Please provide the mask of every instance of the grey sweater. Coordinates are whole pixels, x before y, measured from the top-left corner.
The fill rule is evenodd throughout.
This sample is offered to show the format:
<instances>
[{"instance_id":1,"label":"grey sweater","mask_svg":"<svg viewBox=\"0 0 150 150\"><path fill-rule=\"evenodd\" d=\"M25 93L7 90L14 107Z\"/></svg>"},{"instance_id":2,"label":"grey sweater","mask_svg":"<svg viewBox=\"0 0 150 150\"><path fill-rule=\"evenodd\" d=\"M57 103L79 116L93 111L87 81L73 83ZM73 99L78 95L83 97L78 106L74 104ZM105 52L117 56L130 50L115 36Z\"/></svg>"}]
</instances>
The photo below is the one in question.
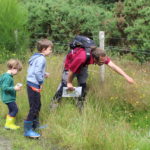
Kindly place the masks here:
<instances>
[{"instance_id":1,"label":"grey sweater","mask_svg":"<svg viewBox=\"0 0 150 150\"><path fill-rule=\"evenodd\" d=\"M32 86L36 88L40 88L40 85L43 84L45 76L46 61L45 56L39 53L35 53L29 60L29 64L27 78L27 84L30 86Z\"/></svg>"}]
</instances>

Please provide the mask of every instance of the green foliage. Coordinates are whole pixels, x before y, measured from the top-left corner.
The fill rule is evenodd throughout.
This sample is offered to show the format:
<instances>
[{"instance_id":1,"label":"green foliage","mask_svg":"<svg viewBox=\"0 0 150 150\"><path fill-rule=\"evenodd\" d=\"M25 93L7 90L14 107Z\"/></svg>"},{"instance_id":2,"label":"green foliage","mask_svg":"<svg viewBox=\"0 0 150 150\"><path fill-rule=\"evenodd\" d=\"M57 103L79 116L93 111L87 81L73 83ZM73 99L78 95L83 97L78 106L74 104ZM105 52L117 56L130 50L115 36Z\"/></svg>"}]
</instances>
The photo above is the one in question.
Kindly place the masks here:
<instances>
[{"instance_id":1,"label":"green foliage","mask_svg":"<svg viewBox=\"0 0 150 150\"><path fill-rule=\"evenodd\" d=\"M0 56L0 64L1 64L10 59L10 58L19 59L23 62L27 61L27 56L25 51L13 52L12 52L8 50L7 51L4 47L0 49L3 51L1 51Z\"/></svg>"},{"instance_id":2,"label":"green foliage","mask_svg":"<svg viewBox=\"0 0 150 150\"><path fill-rule=\"evenodd\" d=\"M124 13L126 16L125 18L127 23L127 28L126 26L125 32L127 35L128 40L130 40L129 45L129 47L131 50L132 51L136 53L134 54L141 62L145 61L150 60L150 45L149 41L150 37L150 6L150 2L145 0L137 1L133 1L135 2L131 4L131 1L127 0L126 0L125 4L125 8Z\"/></svg>"},{"instance_id":3,"label":"green foliage","mask_svg":"<svg viewBox=\"0 0 150 150\"><path fill-rule=\"evenodd\" d=\"M28 31L31 33L30 38L30 48L34 47L35 43L39 38L46 37L54 41L55 48L55 52L61 52L68 51L68 45L71 39L77 34L83 34L88 36L94 39L98 45L99 42L98 37L98 32L101 30L105 31L106 39L106 49L112 50L113 53L124 54L131 53L136 59L142 63L150 60L150 45L148 40L150 39L150 21L149 17L150 13L150 9L149 8L150 2L145 0L136 1L124 0L118 2L115 0L108 0L104 2L103 0L91 0L93 1L85 0L48 0L29 0L27 1L23 0L24 3L29 12Z\"/></svg>"},{"instance_id":4,"label":"green foliage","mask_svg":"<svg viewBox=\"0 0 150 150\"><path fill-rule=\"evenodd\" d=\"M25 2L29 12L29 24L28 28L31 34L31 39L35 40L33 41L32 42L36 41L36 39L43 37L47 37L54 40L57 44L57 42L64 43L69 43L70 40L74 35L78 34L82 34L87 35L91 37L96 35L97 34L98 35L99 30L103 30L104 28L104 24L106 19L112 17L111 13L102 8L99 8L97 5L93 4L89 5L85 3L82 3L82 5L80 1L71 0L73 1L67 0L55 0L57 1L49 0L31 0Z\"/></svg>"},{"instance_id":5,"label":"green foliage","mask_svg":"<svg viewBox=\"0 0 150 150\"><path fill-rule=\"evenodd\" d=\"M144 83L149 83L149 75L150 73L149 64L140 65L137 63L124 59L112 58L116 63L127 71L134 78L135 78L138 84L136 86L126 83L122 77L117 74L112 72L110 69L106 68L105 84L100 84L99 73L99 66L93 65L89 66L88 91L85 106L83 112L79 113L78 109L75 105L74 99L70 98L63 98L60 105L57 110L51 112L49 107L50 101L56 91L61 79L61 75L62 63L64 59L64 55L59 55L57 56L53 55L53 57L48 57L47 66L47 72L50 72L50 77L45 80L42 92L41 93L41 99L42 105L40 113L40 123L49 125L46 129L42 129L37 131L42 135L39 140L33 140L23 137L23 121L27 116L29 109L26 87L26 72L28 64L27 63L23 64L23 70L14 77L15 83L23 83L22 90L17 92L17 99L16 101L20 111L17 113L16 124L21 126L21 129L16 131L10 131L4 130L5 118L8 111L7 106L0 102L1 118L0 116L0 150L2 145L3 145L2 149L8 149L9 144L13 150L65 150L139 150L149 150L150 148L149 134L150 122L150 114L149 109L150 103L149 99L150 95L150 85ZM0 64L0 73L6 72L6 64ZM4 140L6 138L5 144L1 144Z\"/></svg>"},{"instance_id":6,"label":"green foliage","mask_svg":"<svg viewBox=\"0 0 150 150\"><path fill-rule=\"evenodd\" d=\"M24 51L24 48L27 43L27 34L25 26L27 22L27 12L20 3L16 0L0 0L0 45L1 51L5 51L4 52L7 50L9 54L10 52L17 53L21 51Z\"/></svg>"},{"instance_id":7,"label":"green foliage","mask_svg":"<svg viewBox=\"0 0 150 150\"><path fill-rule=\"evenodd\" d=\"M104 5L108 5L119 1L117 0L79 0L82 2L95 3ZM122 1L123 1L124 0L122 0Z\"/></svg>"},{"instance_id":8,"label":"green foliage","mask_svg":"<svg viewBox=\"0 0 150 150\"><path fill-rule=\"evenodd\" d=\"M150 11L150 6L149 8L150 3L149 1L143 0L138 1L134 0L135 1L126 0L124 3L120 2L116 3L115 9L114 10L114 14L115 18L112 22L117 25L116 26L112 32L109 40L107 42L112 45L115 46L123 47L122 49L118 48L119 51L125 53L131 52L141 63L145 61L146 61L150 60L150 45L149 41L150 37L150 17L149 19ZM110 29L112 28L108 28L108 30ZM111 40L111 36L113 37Z\"/></svg>"}]
</instances>

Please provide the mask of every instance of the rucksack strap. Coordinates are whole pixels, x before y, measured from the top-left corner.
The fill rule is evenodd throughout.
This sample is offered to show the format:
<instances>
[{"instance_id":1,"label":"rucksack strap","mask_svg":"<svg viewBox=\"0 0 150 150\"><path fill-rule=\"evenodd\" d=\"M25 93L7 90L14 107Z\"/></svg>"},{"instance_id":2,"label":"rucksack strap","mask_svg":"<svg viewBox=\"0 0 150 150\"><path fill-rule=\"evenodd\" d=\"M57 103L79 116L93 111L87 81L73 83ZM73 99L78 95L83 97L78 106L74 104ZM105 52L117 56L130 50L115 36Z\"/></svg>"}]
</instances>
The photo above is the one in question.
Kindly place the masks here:
<instances>
[{"instance_id":1,"label":"rucksack strap","mask_svg":"<svg viewBox=\"0 0 150 150\"><path fill-rule=\"evenodd\" d=\"M86 62L87 64L90 60L90 58L91 54L88 52L86 52Z\"/></svg>"}]
</instances>

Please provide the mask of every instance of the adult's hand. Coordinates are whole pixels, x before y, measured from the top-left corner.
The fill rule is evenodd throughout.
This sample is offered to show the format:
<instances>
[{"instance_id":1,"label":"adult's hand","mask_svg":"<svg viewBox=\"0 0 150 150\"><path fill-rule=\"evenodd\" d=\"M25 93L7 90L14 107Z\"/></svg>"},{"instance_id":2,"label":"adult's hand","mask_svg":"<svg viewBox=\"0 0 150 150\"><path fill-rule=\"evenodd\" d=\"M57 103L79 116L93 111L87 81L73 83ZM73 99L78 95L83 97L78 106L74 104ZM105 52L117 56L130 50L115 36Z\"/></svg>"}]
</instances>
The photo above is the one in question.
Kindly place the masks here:
<instances>
[{"instance_id":1,"label":"adult's hand","mask_svg":"<svg viewBox=\"0 0 150 150\"><path fill-rule=\"evenodd\" d=\"M122 69L111 61L108 63L108 66L119 74L123 76L128 82L132 84L136 82L128 75L122 70L124 69Z\"/></svg>"},{"instance_id":2,"label":"adult's hand","mask_svg":"<svg viewBox=\"0 0 150 150\"><path fill-rule=\"evenodd\" d=\"M131 77L127 76L126 79L128 82L129 83L131 84L135 84L135 82Z\"/></svg>"},{"instance_id":3,"label":"adult's hand","mask_svg":"<svg viewBox=\"0 0 150 150\"><path fill-rule=\"evenodd\" d=\"M67 83L67 87L68 89L66 90L70 91L73 91L75 89L72 84L73 83Z\"/></svg>"}]
</instances>

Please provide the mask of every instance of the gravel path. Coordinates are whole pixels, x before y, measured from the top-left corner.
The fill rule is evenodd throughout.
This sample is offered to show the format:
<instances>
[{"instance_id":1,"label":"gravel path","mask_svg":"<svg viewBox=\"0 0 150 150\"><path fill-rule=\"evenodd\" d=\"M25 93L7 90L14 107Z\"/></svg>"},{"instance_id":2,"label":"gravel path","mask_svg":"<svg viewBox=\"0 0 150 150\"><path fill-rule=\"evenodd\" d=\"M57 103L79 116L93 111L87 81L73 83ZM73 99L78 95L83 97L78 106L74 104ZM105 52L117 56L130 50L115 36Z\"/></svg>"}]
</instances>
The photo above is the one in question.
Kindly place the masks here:
<instances>
[{"instance_id":1,"label":"gravel path","mask_svg":"<svg viewBox=\"0 0 150 150\"><path fill-rule=\"evenodd\" d=\"M8 140L0 136L0 150L12 150L11 147L11 142Z\"/></svg>"}]
</instances>

